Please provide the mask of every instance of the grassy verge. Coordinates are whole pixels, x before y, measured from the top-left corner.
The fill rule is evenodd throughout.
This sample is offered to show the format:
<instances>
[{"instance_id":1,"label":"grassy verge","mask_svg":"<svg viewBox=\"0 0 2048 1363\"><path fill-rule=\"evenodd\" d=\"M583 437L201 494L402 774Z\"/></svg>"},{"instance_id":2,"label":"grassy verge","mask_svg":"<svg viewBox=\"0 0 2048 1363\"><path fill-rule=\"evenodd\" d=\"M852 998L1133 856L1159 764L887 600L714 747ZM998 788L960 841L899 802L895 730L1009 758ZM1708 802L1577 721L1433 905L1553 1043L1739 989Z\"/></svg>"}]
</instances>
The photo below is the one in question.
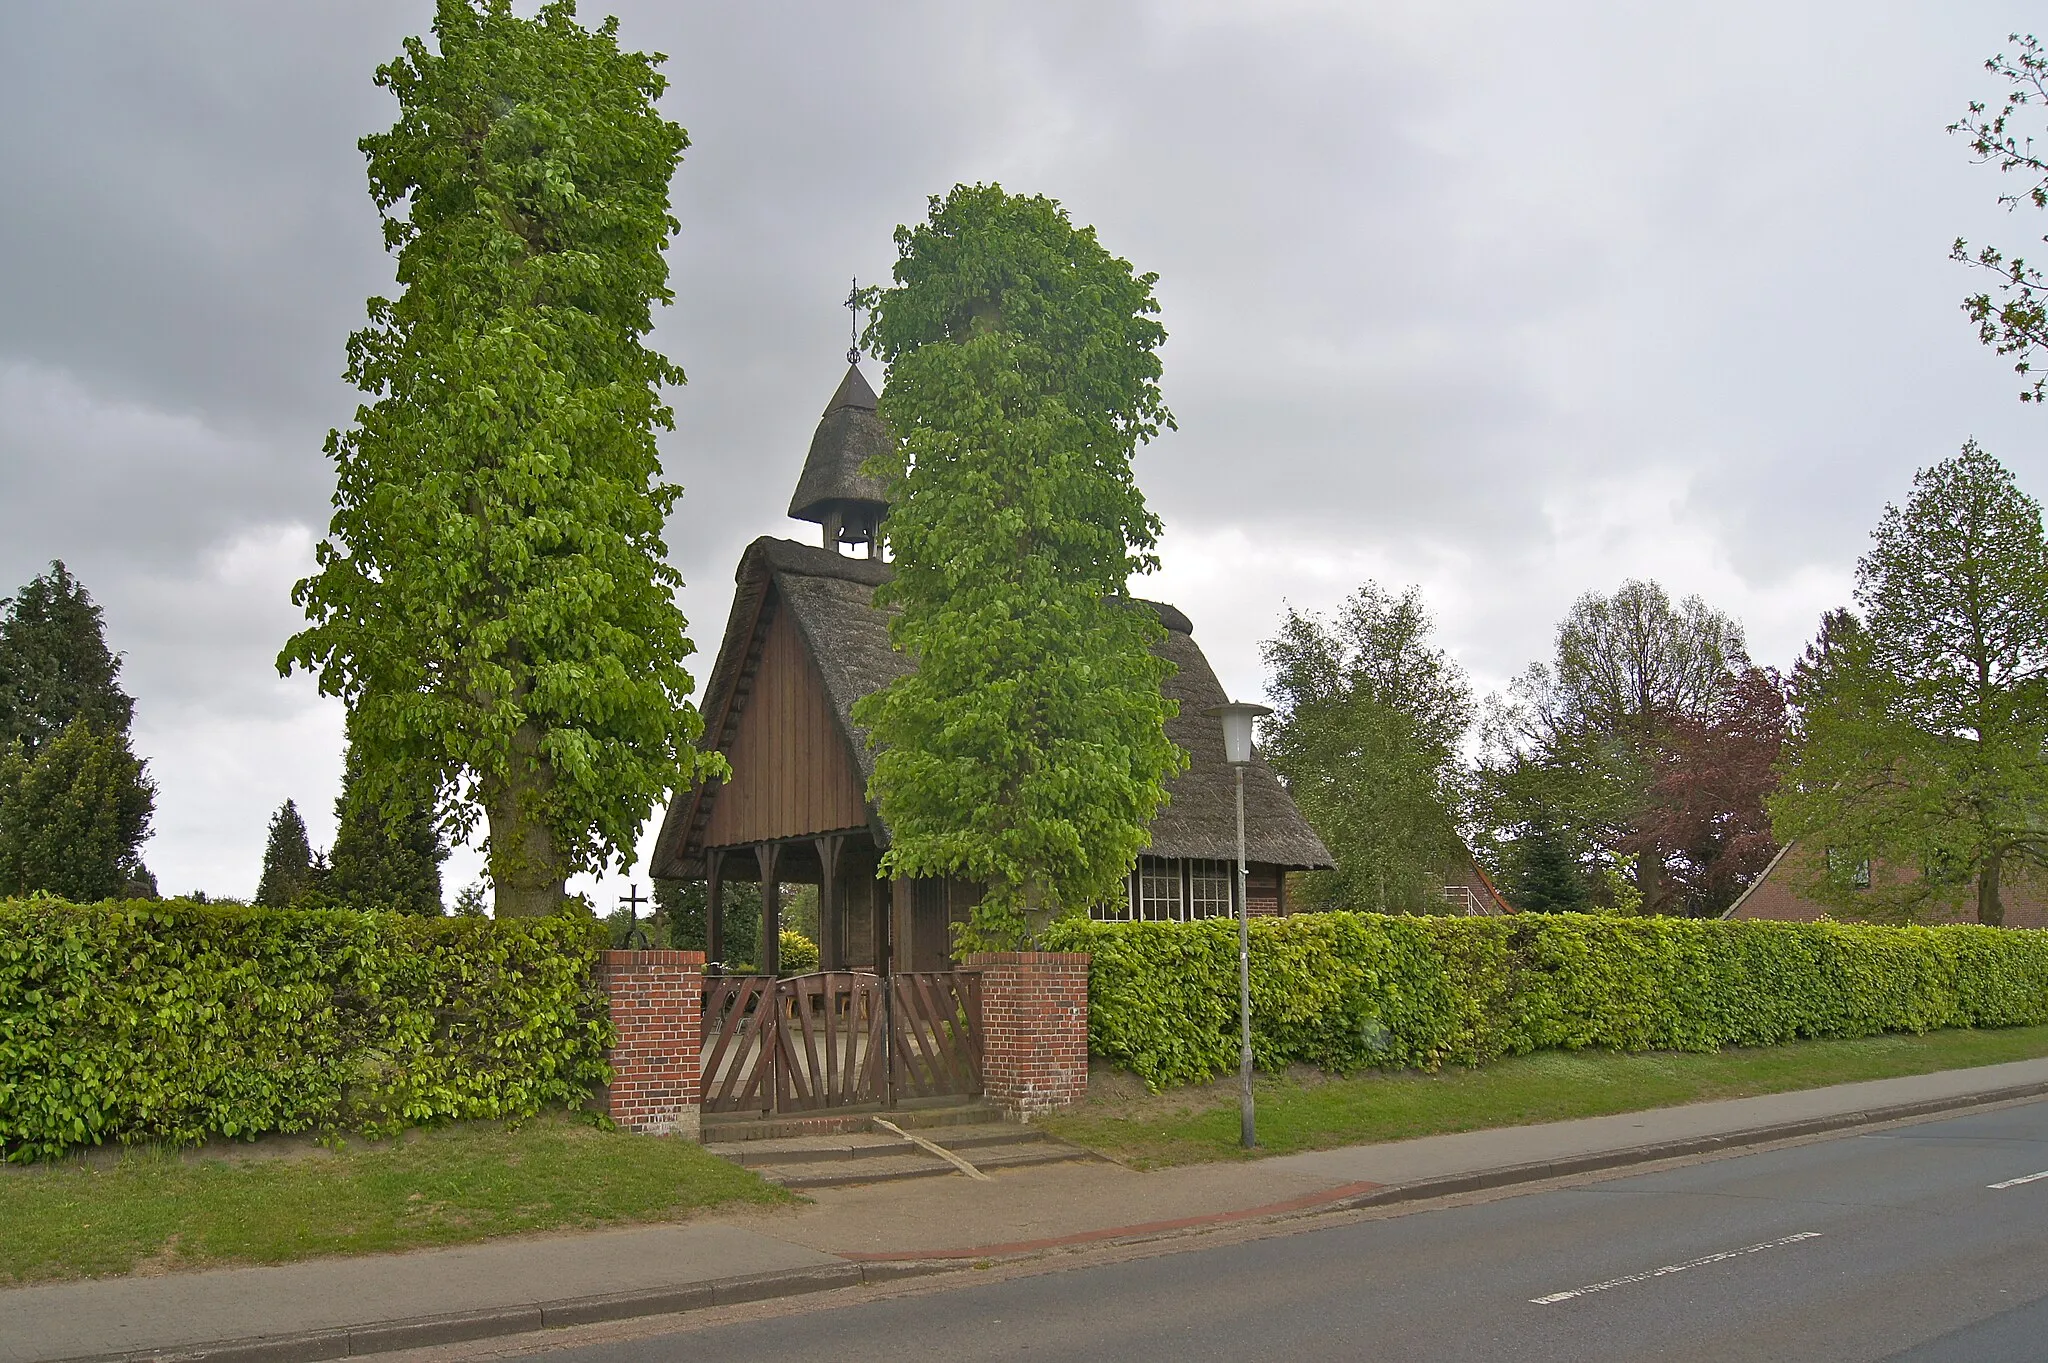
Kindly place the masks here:
<instances>
[{"instance_id":1,"label":"grassy verge","mask_svg":"<svg viewBox=\"0 0 2048 1363\"><path fill-rule=\"evenodd\" d=\"M602 1131L563 1115L546 1115L521 1124L473 1123L330 1150L303 1140L275 1140L195 1152L139 1150L51 1165L0 1169L0 1284L234 1263L273 1263L322 1255L368 1253L454 1244L519 1233L672 1219L723 1203L788 1201L790 1195L687 1141Z\"/></svg>"},{"instance_id":2,"label":"grassy verge","mask_svg":"<svg viewBox=\"0 0 2048 1363\"><path fill-rule=\"evenodd\" d=\"M1800 1043L1706 1054L1665 1053L1549 1052L1436 1074L1376 1072L1344 1079L1307 1071L1260 1079L1255 1088L1262 1155L1641 1110L1712 1099L1749 1096L2048 1056L2048 1026ZM1247 1157L1239 1147L1236 1081L1226 1081L1149 1095L1134 1081L1098 1084L1081 1108L1044 1121L1052 1132L1142 1168Z\"/></svg>"}]
</instances>

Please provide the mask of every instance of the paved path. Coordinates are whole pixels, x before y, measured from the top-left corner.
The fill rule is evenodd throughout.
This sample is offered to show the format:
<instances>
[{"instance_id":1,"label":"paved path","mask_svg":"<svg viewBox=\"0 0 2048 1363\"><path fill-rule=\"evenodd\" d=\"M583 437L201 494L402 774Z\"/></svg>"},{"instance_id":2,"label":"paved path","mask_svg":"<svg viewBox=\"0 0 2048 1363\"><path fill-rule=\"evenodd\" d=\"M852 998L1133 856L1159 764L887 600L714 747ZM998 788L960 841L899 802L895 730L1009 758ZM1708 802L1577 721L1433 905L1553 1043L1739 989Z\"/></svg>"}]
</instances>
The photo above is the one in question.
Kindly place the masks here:
<instances>
[{"instance_id":1,"label":"paved path","mask_svg":"<svg viewBox=\"0 0 2048 1363\"><path fill-rule=\"evenodd\" d=\"M548 1363L668 1363L707 1357L1095 1360L1170 1363L1316 1358L1463 1361L1725 1363L1795 1359L1808 1363L2022 1363L2048 1356L2048 1103L2035 1103L1518 1197L1160 1256L776 1317L599 1347L550 1351Z\"/></svg>"},{"instance_id":2,"label":"paved path","mask_svg":"<svg viewBox=\"0 0 2048 1363\"><path fill-rule=\"evenodd\" d=\"M1119 1238L1176 1225L1211 1224L1360 1195L1363 1188L1534 1166L1532 1171L1613 1157L1647 1145L1722 1136L1787 1122L1835 1120L1890 1105L1932 1102L2048 1084L2048 1059L1644 1113L1141 1174L1112 1164L1058 1165L1000 1173L987 1183L956 1178L818 1191L814 1205L796 1209L740 1211L683 1225L496 1242L467 1248L0 1290L0 1363L26 1363L336 1332L350 1338L273 1351L300 1360L555 1324L814 1288L817 1284L872 1280L896 1263L947 1254L992 1255L1025 1245ZM478 1319L441 1329L423 1318L466 1314ZM409 1320L412 1335L390 1328Z\"/></svg>"},{"instance_id":3,"label":"paved path","mask_svg":"<svg viewBox=\"0 0 2048 1363\"><path fill-rule=\"evenodd\" d=\"M746 1229L709 1222L560 1237L514 1240L419 1253L319 1260L282 1266L76 1282L0 1291L0 1360L16 1363L208 1344L417 1319L461 1311L509 1311L557 1301L720 1278L813 1269L839 1264L832 1256Z\"/></svg>"}]
</instances>

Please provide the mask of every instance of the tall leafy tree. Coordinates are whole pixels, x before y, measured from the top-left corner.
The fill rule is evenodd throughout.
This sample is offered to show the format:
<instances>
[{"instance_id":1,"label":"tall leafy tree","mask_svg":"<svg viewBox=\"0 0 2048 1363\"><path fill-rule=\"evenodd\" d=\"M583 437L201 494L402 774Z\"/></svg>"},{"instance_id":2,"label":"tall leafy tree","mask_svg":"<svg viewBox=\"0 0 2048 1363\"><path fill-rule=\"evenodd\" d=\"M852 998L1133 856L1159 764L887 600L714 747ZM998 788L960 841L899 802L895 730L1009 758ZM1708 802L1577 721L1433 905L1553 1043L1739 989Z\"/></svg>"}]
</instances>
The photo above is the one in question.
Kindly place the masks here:
<instances>
[{"instance_id":1,"label":"tall leafy tree","mask_svg":"<svg viewBox=\"0 0 2048 1363\"><path fill-rule=\"evenodd\" d=\"M646 344L654 304L671 301L663 246L675 230L667 189L688 137L657 111L660 57L621 50L615 20L586 30L566 0L519 19L506 0L438 0L434 50L417 38L376 75L401 106L393 129L360 142L403 294L369 301L369 324L350 339L348 377L374 399L326 444L337 468L336 512L315 573L294 590L311 623L281 653L279 667L317 669L322 690L347 698L366 797L381 805L425 779L454 793L446 817L458 835L486 820L488 864L501 917L554 912L572 871L631 861L638 833L656 800L696 779L708 761L693 745L701 729L684 660L694 650L672 597L681 580L667 562L662 527L681 489L663 481L654 434L673 425L658 389L684 375Z\"/></svg>"},{"instance_id":2,"label":"tall leafy tree","mask_svg":"<svg viewBox=\"0 0 2048 1363\"><path fill-rule=\"evenodd\" d=\"M2010 869L2048 867L2048 540L2044 540L2040 506L1998 461L1971 442L1955 457L1920 472L1905 507L1888 506L1856 573L1862 627L1834 617L1794 683L1800 718L1773 813L1781 837L1804 837L1838 852L1837 862L1879 859L1899 871L1898 884L1873 886L1906 913L1974 890L1979 921L2003 923L2002 885Z\"/></svg>"},{"instance_id":3,"label":"tall leafy tree","mask_svg":"<svg viewBox=\"0 0 2048 1363\"><path fill-rule=\"evenodd\" d=\"M0 895L43 892L86 903L112 897L154 897L154 880L140 862L138 849L149 833L156 789L119 728L103 729L80 717L32 755L18 739L0 750Z\"/></svg>"},{"instance_id":4,"label":"tall leafy tree","mask_svg":"<svg viewBox=\"0 0 2048 1363\"><path fill-rule=\"evenodd\" d=\"M434 916L443 913L441 867L449 852L437 824L434 791L418 782L410 788L387 782L381 800L361 780L362 761L352 741L345 760L343 789L335 804L337 830L330 854L326 890L340 906Z\"/></svg>"},{"instance_id":5,"label":"tall leafy tree","mask_svg":"<svg viewBox=\"0 0 2048 1363\"><path fill-rule=\"evenodd\" d=\"M1156 616L1125 601L1130 576L1154 567L1158 526L1131 474L1133 450L1172 420L1160 397L1156 276L1136 273L1050 199L1007 194L997 185L961 186L931 204L926 222L898 229L894 286L879 292L867 342L892 368L880 412L900 440L875 471L893 487L887 534L894 561L892 639L918 666L856 709L878 750L872 789L894 837L884 867L895 875L969 877L988 888L962 939L969 945L1010 946L1051 915L1114 897L1184 756L1163 733L1171 707L1159 690L1168 666L1150 651L1164 635Z\"/></svg>"},{"instance_id":6,"label":"tall leafy tree","mask_svg":"<svg viewBox=\"0 0 2048 1363\"><path fill-rule=\"evenodd\" d=\"M126 731L132 719L133 701L118 685L119 658L106 646L102 610L61 561L53 561L47 571L27 584L12 598L0 600L0 746L18 740L30 756L80 719L99 732Z\"/></svg>"},{"instance_id":7,"label":"tall leafy tree","mask_svg":"<svg viewBox=\"0 0 2048 1363\"><path fill-rule=\"evenodd\" d=\"M1459 752L1475 715L1469 684L1458 664L1432 642L1433 623L1415 586L1397 597L1369 581L1352 594L1333 621L1289 608L1276 635L1262 646L1275 713L1264 726L1265 753L1338 863L1335 871L1311 875L1304 890L1313 901L1383 912L1416 912L1428 910L1445 871L1467 855L1456 825L1465 780Z\"/></svg>"},{"instance_id":8,"label":"tall leafy tree","mask_svg":"<svg viewBox=\"0 0 2048 1363\"><path fill-rule=\"evenodd\" d=\"M260 879L254 902L262 907L289 908L301 903L317 887L316 861L305 824L293 801L287 799L272 818L268 831Z\"/></svg>"},{"instance_id":9,"label":"tall leafy tree","mask_svg":"<svg viewBox=\"0 0 2048 1363\"><path fill-rule=\"evenodd\" d=\"M1744 884L1756 855L1753 843L1733 830L1761 828L1765 818L1753 760L1740 780L1729 766L1738 752L1751 756L1740 735L1756 725L1775 687L1748 665L1740 625L1694 596L1675 603L1655 582L1627 581L1612 595L1585 594L1558 627L1553 662L1533 665L1489 712L1481 801L1494 855L1511 884L1535 873L1524 853L1545 857L1541 873L1552 885L1560 845L1580 868L1593 903L1614 899L1603 887L1614 870L1626 867L1634 882L1632 898L1647 912L1709 912L1726 883ZM1691 860L1716 849L1736 858L1711 869Z\"/></svg>"},{"instance_id":10,"label":"tall leafy tree","mask_svg":"<svg viewBox=\"0 0 2048 1363\"><path fill-rule=\"evenodd\" d=\"M1777 677L1766 669L1743 664L1720 690L1708 715L1674 719L1666 740L1654 752L1654 776L1627 843L1628 855L1657 857L1663 869L1669 903L1692 915L1719 915L1766 868L1778 849L1765 802L1774 790L1787 723L1786 700Z\"/></svg>"},{"instance_id":11,"label":"tall leafy tree","mask_svg":"<svg viewBox=\"0 0 2048 1363\"><path fill-rule=\"evenodd\" d=\"M2005 82L2008 90L1995 109L1987 102L1972 101L1963 117L1948 127L1950 134L1964 134L1976 159L2020 180L2018 192L2000 195L1998 202L2010 211L2025 205L2048 209L2048 155L2035 147L2033 125L2039 125L2041 108L2048 103L2048 52L2034 36L2014 33L2007 38L2013 49L1986 60L1985 69ZM1978 329L1979 339L1999 355L2016 357L2013 366L2025 385L2020 394L2022 402L2048 401L2048 377L2029 377L2048 348L2048 277L2025 257L1988 245L1974 250L1959 236L1952 245L1951 258L1990 276L1989 288L1964 298L1963 310Z\"/></svg>"}]
</instances>

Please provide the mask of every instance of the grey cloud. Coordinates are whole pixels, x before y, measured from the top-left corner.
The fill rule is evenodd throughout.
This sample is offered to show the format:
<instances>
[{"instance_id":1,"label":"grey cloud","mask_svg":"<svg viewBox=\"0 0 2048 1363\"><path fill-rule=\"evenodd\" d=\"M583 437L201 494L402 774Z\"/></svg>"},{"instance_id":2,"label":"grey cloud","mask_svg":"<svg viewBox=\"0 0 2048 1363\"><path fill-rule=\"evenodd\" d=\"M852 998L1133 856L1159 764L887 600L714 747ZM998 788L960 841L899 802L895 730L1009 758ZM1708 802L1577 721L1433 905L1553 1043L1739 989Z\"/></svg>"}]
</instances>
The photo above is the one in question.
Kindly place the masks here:
<instances>
[{"instance_id":1,"label":"grey cloud","mask_svg":"<svg viewBox=\"0 0 2048 1363\"><path fill-rule=\"evenodd\" d=\"M1751 614L1759 655L1781 663L1844 578L1882 501L1902 495L1911 471L1975 434L2041 489L2040 422L1954 311L1967 282L1943 257L1954 235L2024 242L2043 225L1995 211L1996 184L1939 127L1988 86L1977 62L2030 16L2018 5L1408 6L1146 3L712 5L620 0L625 40L670 55L668 108L695 140L675 184L674 306L655 337L689 372L663 458L688 490L669 537L699 641L716 640L739 547L758 532L802 533L781 512L845 346L847 276L885 277L892 229L957 180L991 179L1061 198L1117 252L1163 276L1168 396L1183 425L1141 456L1140 477L1170 526L1168 578L1215 599L1185 602L1234 689L1256 690L1255 644L1281 604L1332 605L1359 572L1423 584L1476 673L1500 678L1546 649L1552 620L1576 592L1645 573ZM332 485L319 443L356 400L339 381L345 336L390 278L354 141L392 116L370 73L432 16L427 0L88 1L0 12L0 592L62 555L106 603L170 795L188 803L151 852L208 877L249 861L281 791L319 808L332 781L332 713L268 665L294 618L284 595ZM1245 546L1227 570L1190 559L1227 543Z\"/></svg>"}]
</instances>

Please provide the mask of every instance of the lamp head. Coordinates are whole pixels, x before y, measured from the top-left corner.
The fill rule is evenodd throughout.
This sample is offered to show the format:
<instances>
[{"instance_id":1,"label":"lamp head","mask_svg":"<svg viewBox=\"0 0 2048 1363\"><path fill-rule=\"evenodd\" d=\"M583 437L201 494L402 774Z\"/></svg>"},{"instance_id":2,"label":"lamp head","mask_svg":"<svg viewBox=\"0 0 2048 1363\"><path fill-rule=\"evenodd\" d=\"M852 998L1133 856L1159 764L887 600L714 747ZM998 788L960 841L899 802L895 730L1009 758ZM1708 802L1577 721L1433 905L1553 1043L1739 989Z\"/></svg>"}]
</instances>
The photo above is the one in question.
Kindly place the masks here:
<instances>
[{"instance_id":1,"label":"lamp head","mask_svg":"<svg viewBox=\"0 0 2048 1363\"><path fill-rule=\"evenodd\" d=\"M1256 718L1273 713L1270 707L1243 702L1228 702L1206 709L1203 713L1208 716L1221 718L1224 731L1226 761L1232 765L1243 765L1251 760L1253 741L1253 723Z\"/></svg>"}]
</instances>

